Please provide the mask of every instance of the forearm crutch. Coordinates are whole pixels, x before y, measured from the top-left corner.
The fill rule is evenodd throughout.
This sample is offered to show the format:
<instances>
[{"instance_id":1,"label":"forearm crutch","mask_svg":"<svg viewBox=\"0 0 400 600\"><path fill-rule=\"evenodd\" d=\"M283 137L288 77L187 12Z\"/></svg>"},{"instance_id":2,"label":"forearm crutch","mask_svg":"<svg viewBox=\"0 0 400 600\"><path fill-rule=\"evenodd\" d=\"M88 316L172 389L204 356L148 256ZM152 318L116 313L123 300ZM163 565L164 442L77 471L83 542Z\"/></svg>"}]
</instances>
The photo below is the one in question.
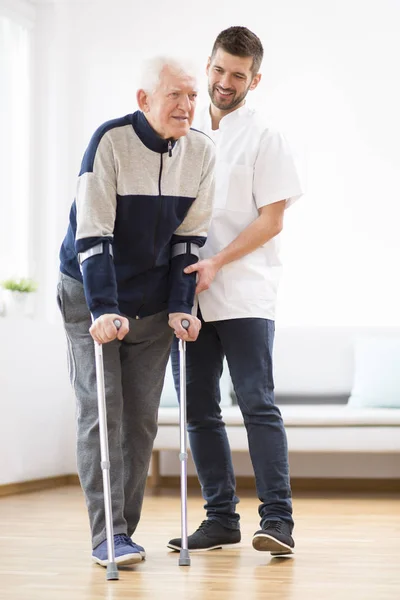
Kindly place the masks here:
<instances>
[{"instance_id":1,"label":"forearm crutch","mask_svg":"<svg viewBox=\"0 0 400 600\"><path fill-rule=\"evenodd\" d=\"M101 455L101 466L103 478L103 487L107 544L107 557L108 559L106 577L107 580L119 580L118 568L115 561L114 536L113 525L111 496L109 451L107 421L103 355L102 343L94 342L95 352L96 377L98 405L99 427L99 431ZM114 324L118 330L121 326L121 322L117 319L114 319Z\"/></svg>"},{"instance_id":2,"label":"forearm crutch","mask_svg":"<svg viewBox=\"0 0 400 600\"><path fill-rule=\"evenodd\" d=\"M179 559L179 566L190 566L190 559L188 547L187 520L187 460L188 456L187 451L187 433L186 396L186 342L183 340L179 340L180 374L180 395L179 412L180 434L180 452L179 457L181 465L181 475L180 479L181 495L181 547ZM187 330L191 324L187 319L183 319L181 323L183 328Z\"/></svg>"}]
</instances>

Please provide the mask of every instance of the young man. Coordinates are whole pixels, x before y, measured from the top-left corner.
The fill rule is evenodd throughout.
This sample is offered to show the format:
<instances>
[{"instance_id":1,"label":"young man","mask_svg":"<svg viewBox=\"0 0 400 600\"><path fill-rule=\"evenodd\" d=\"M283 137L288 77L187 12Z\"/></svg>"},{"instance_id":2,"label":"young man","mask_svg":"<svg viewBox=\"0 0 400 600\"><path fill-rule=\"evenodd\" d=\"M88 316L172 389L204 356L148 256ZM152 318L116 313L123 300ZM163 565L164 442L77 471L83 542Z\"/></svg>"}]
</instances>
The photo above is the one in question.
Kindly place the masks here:
<instances>
[{"instance_id":1,"label":"young man","mask_svg":"<svg viewBox=\"0 0 400 600\"><path fill-rule=\"evenodd\" d=\"M189 550L208 550L240 542L239 515L236 510L235 480L227 435L221 415L219 381L225 355L246 428L260 506L261 527L253 536L253 548L277 554L292 553L294 545L292 534L293 524L286 435L280 411L275 404L272 362L276 294L281 267L278 251L278 235L282 229L284 212L302 192L292 155L284 138L264 125L259 115L245 105L246 94L257 87L261 78L259 71L263 55L262 44L256 35L244 27L232 27L218 34L207 67L210 106L195 125L215 140L217 148L216 191L213 214L207 242L201 252L200 262L186 269L185 273L197 273L200 315L203 325L197 342L188 348L187 411L190 446L206 503L207 519L189 539ZM177 387L178 357L174 346L172 360ZM181 539L170 540L169 548L180 549Z\"/></svg>"},{"instance_id":2,"label":"young man","mask_svg":"<svg viewBox=\"0 0 400 600\"><path fill-rule=\"evenodd\" d=\"M174 60L159 57L146 65L141 89L136 93L140 111L103 124L94 134L84 156L78 182L76 200L72 206L67 234L62 244L58 300L64 322L68 343L70 375L77 399L77 452L79 477L85 494L91 526L94 561L103 566L107 565L107 550L96 393L94 341L103 344L110 458L111 489L116 560L117 564L130 564L143 560L145 550L130 540L139 521L153 442L156 433L158 407L174 329L177 337L191 341L197 338L201 322L191 314L196 283L194 275L185 274L182 269L198 260L199 248L204 244L211 214L213 194L214 146L207 136L190 128L196 104L196 82L192 74ZM187 333L180 323L186 317L190 323ZM123 323L118 332L113 322L117 317Z\"/></svg>"}]
</instances>

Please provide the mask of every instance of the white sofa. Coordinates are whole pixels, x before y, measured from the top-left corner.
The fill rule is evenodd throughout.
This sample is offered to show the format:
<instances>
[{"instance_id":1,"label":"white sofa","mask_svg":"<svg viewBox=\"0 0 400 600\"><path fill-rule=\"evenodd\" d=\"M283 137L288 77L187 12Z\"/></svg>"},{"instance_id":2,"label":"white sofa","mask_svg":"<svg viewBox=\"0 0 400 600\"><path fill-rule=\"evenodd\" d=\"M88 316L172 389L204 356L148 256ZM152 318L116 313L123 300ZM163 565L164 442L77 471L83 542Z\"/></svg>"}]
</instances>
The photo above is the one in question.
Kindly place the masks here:
<instances>
[{"instance_id":1,"label":"white sofa","mask_svg":"<svg viewBox=\"0 0 400 600\"><path fill-rule=\"evenodd\" d=\"M346 404L352 389L354 374L354 345L358 338L369 336L400 338L400 328L315 327L311 328L296 327L284 328L277 327L274 354L275 384L276 398L281 410L287 431L292 477L347 477L400 479L400 408L351 408ZM153 482L158 483L163 473L160 464L168 471L168 456L175 455L170 460L176 465L176 455L179 451L179 413L173 388L171 376L168 372L159 413L159 428L154 447L153 470ZM247 438L239 407L231 405L229 394L230 376L225 372L223 383L223 414L233 453L247 452ZM160 453L165 453L164 461L160 461ZM251 475L251 468L247 464L248 474Z\"/></svg>"},{"instance_id":2,"label":"white sofa","mask_svg":"<svg viewBox=\"0 0 400 600\"><path fill-rule=\"evenodd\" d=\"M377 335L400 336L399 329L331 328L277 328L275 348L275 379L277 399L286 422L289 444L292 477L365 477L400 479L400 409L353 409L332 402L346 402L351 389L354 369L353 344L357 336L372 332ZM0 485L76 473L75 450L74 396L68 380L65 337L59 318L53 323L32 319L0 318L0 405L2 417L0 421L0 453L7 458L0 467ZM159 430L155 443L154 470L158 476L179 476L179 435L178 410L171 374L168 370L159 417ZM244 476L252 474L247 448L246 436L238 408L230 406L229 388L230 381L226 370L223 382L223 409L233 450L236 473ZM189 474L194 473L193 465L189 462Z\"/></svg>"},{"instance_id":3,"label":"white sofa","mask_svg":"<svg viewBox=\"0 0 400 600\"><path fill-rule=\"evenodd\" d=\"M280 407L286 428L290 452L333 452L400 453L400 409L353 409L343 405L284 405ZM179 448L179 409L172 407L161 407L159 413L159 428L155 445L155 450L170 450ZM232 449L238 451L244 451L248 449L246 432L238 406L223 407L223 415Z\"/></svg>"}]
</instances>

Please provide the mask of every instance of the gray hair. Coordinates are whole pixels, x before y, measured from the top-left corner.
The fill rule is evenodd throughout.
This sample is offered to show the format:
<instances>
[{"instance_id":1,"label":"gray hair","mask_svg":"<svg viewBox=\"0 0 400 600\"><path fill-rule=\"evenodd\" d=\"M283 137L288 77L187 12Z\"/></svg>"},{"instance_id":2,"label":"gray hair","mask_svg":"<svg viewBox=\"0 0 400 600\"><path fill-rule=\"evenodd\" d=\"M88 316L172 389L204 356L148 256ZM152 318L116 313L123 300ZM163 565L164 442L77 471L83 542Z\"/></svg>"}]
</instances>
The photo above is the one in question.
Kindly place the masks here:
<instances>
[{"instance_id":1,"label":"gray hair","mask_svg":"<svg viewBox=\"0 0 400 600\"><path fill-rule=\"evenodd\" d=\"M174 73L185 75L194 78L197 86L198 74L198 68L195 64L188 60L169 56L156 56L143 61L139 82L139 89L143 89L146 93L153 93L157 87L160 81L160 77L162 72L165 67L169 67Z\"/></svg>"}]
</instances>

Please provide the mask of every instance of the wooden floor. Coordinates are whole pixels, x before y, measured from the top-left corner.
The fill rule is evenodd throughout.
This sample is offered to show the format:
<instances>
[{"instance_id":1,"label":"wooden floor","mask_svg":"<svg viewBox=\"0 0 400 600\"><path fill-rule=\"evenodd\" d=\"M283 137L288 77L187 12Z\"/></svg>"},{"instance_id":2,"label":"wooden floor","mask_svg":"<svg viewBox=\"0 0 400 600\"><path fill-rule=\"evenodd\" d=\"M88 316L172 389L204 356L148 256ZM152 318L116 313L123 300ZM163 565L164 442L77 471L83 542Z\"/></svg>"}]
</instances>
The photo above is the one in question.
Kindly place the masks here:
<instances>
[{"instance_id":1,"label":"wooden floor","mask_svg":"<svg viewBox=\"0 0 400 600\"><path fill-rule=\"evenodd\" d=\"M249 496L240 501L243 541L238 548L191 555L191 567L178 567L178 554L167 551L166 544L169 539L179 534L179 496L173 491L157 496L146 496L142 520L134 540L146 547L147 560L139 565L120 569L120 581L106 582L104 569L91 563L86 512L80 490L77 486L0 498L0 600L111 600L127 599L154 600L276 600L400 600L400 497L374 497L321 498L303 496L295 498L296 526L295 530L296 552L293 558L278 559L252 549L250 536L258 527L257 500ZM189 497L189 524L192 531L203 518L202 499L196 494Z\"/></svg>"}]
</instances>

